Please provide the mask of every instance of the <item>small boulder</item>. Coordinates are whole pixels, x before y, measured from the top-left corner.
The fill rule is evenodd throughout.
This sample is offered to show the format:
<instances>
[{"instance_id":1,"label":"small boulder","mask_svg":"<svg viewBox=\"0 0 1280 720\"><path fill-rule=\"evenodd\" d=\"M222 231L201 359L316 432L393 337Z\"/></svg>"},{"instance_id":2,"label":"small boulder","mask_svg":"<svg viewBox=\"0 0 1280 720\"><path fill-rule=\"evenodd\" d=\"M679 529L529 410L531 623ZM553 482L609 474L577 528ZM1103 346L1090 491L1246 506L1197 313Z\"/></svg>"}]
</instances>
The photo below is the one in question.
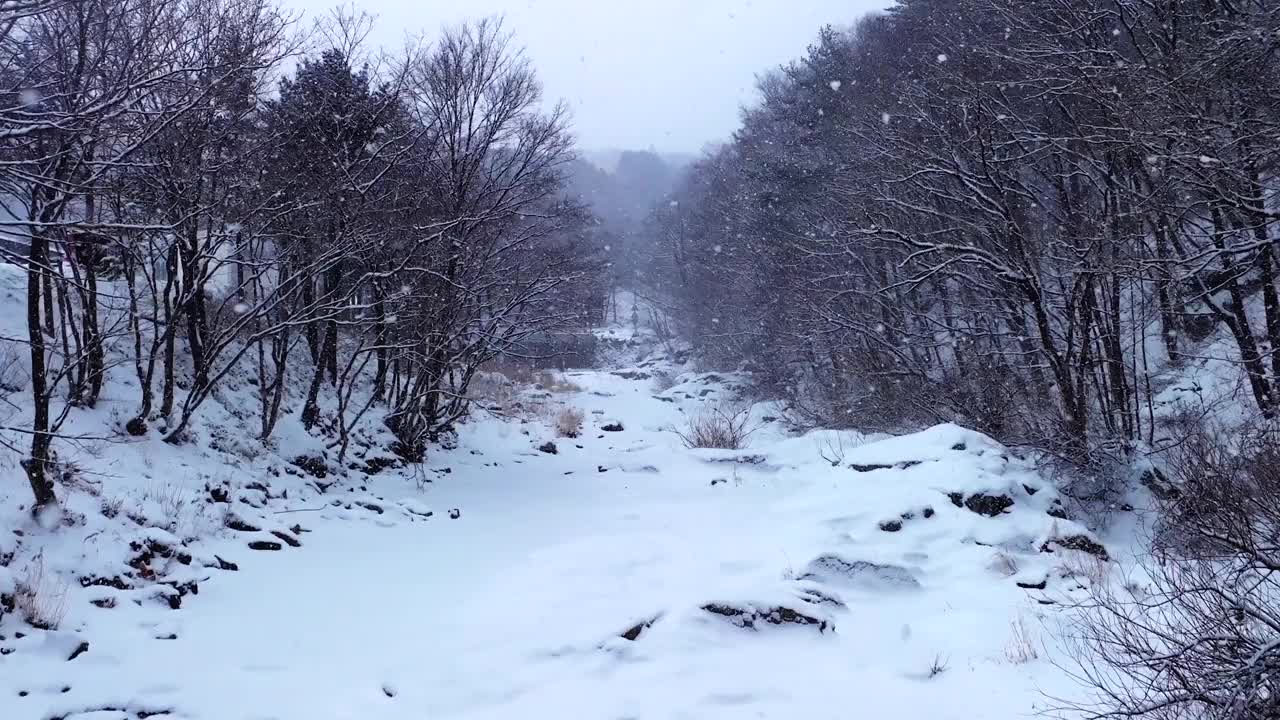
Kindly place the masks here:
<instances>
[{"instance_id":1,"label":"small boulder","mask_svg":"<svg viewBox=\"0 0 1280 720\"><path fill-rule=\"evenodd\" d=\"M538 447L538 450L544 453L553 455L558 453L558 449L553 441L549 441Z\"/></svg>"},{"instance_id":2,"label":"small boulder","mask_svg":"<svg viewBox=\"0 0 1280 720\"><path fill-rule=\"evenodd\" d=\"M824 633L829 629L834 630L833 623L786 606L771 606L759 607L749 604L740 606L721 603L709 603L700 608L709 613L723 617L732 624L741 628L755 630L762 624L780 625L790 624L816 627L820 633Z\"/></svg>"},{"instance_id":3,"label":"small boulder","mask_svg":"<svg viewBox=\"0 0 1280 720\"><path fill-rule=\"evenodd\" d=\"M619 422L614 422L601 426L601 430L607 432L620 432L624 430L624 426Z\"/></svg>"},{"instance_id":4,"label":"small boulder","mask_svg":"<svg viewBox=\"0 0 1280 720\"><path fill-rule=\"evenodd\" d=\"M1105 547L1083 533L1066 537L1051 539L1042 544L1040 551L1052 553L1054 545L1066 549L1080 551L1098 557L1104 561L1109 560L1109 555Z\"/></svg>"},{"instance_id":5,"label":"small boulder","mask_svg":"<svg viewBox=\"0 0 1280 720\"><path fill-rule=\"evenodd\" d=\"M828 553L819 556L808 563L803 574L798 579L833 585L855 587L867 589L914 589L920 587L920 582L909 570L900 566L875 563L863 560L851 560L833 553Z\"/></svg>"}]
</instances>

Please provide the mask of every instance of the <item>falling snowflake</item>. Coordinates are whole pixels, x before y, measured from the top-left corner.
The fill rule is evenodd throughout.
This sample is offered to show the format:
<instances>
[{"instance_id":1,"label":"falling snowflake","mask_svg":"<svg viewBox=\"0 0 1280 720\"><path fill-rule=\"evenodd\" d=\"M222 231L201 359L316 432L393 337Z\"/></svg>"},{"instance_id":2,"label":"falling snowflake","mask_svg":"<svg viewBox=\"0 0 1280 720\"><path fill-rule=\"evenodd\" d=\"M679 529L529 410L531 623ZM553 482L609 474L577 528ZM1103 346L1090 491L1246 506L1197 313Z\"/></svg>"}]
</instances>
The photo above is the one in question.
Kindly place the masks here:
<instances>
[{"instance_id":1,"label":"falling snowflake","mask_svg":"<svg viewBox=\"0 0 1280 720\"><path fill-rule=\"evenodd\" d=\"M19 99L23 106L30 106L38 104L42 98L41 93L35 89L25 89L19 92Z\"/></svg>"},{"instance_id":2,"label":"falling snowflake","mask_svg":"<svg viewBox=\"0 0 1280 720\"><path fill-rule=\"evenodd\" d=\"M233 311L237 314L243 314L249 311L249 305L243 302L238 302L233 307Z\"/></svg>"},{"instance_id":3,"label":"falling snowflake","mask_svg":"<svg viewBox=\"0 0 1280 720\"><path fill-rule=\"evenodd\" d=\"M721 252L722 248L721 244L717 244L713 246L713 252L718 254Z\"/></svg>"},{"instance_id":4,"label":"falling snowflake","mask_svg":"<svg viewBox=\"0 0 1280 720\"><path fill-rule=\"evenodd\" d=\"M836 92L840 91L843 83L839 80L833 80L828 84L832 90Z\"/></svg>"},{"instance_id":5,"label":"falling snowflake","mask_svg":"<svg viewBox=\"0 0 1280 720\"><path fill-rule=\"evenodd\" d=\"M603 246L605 251L610 251L611 249L611 245L607 244Z\"/></svg>"},{"instance_id":6,"label":"falling snowflake","mask_svg":"<svg viewBox=\"0 0 1280 720\"><path fill-rule=\"evenodd\" d=\"M882 124L889 125L892 118L889 112L883 112L881 115L881 120Z\"/></svg>"},{"instance_id":7,"label":"falling snowflake","mask_svg":"<svg viewBox=\"0 0 1280 720\"><path fill-rule=\"evenodd\" d=\"M679 206L679 201L675 200L671 200L669 204L670 207L675 208Z\"/></svg>"},{"instance_id":8,"label":"falling snowflake","mask_svg":"<svg viewBox=\"0 0 1280 720\"><path fill-rule=\"evenodd\" d=\"M946 63L949 57L945 54L937 54L937 62L942 63Z\"/></svg>"}]
</instances>

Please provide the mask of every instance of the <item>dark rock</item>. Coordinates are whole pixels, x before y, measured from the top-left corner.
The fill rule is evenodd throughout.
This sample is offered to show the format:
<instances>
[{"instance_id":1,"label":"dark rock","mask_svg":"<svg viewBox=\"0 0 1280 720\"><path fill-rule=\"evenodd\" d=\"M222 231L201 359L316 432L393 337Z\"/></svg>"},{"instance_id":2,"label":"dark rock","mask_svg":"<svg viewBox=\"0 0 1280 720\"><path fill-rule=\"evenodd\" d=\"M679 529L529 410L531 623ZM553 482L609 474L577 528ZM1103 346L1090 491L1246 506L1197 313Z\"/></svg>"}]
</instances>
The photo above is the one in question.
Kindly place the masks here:
<instances>
[{"instance_id":1,"label":"dark rock","mask_svg":"<svg viewBox=\"0 0 1280 720\"><path fill-rule=\"evenodd\" d=\"M90 647L89 643L86 641L81 641L67 659L68 662L76 659L80 656L88 651Z\"/></svg>"},{"instance_id":2,"label":"dark rock","mask_svg":"<svg viewBox=\"0 0 1280 720\"><path fill-rule=\"evenodd\" d=\"M904 524L899 520L890 520L888 521L883 521L879 523L879 529L886 532L897 532L901 530Z\"/></svg>"},{"instance_id":3,"label":"dark rock","mask_svg":"<svg viewBox=\"0 0 1280 720\"><path fill-rule=\"evenodd\" d=\"M621 638L631 641L635 641L642 635L644 631L653 626L662 616L660 614L648 619L643 620L624 631L620 635Z\"/></svg>"},{"instance_id":4,"label":"dark rock","mask_svg":"<svg viewBox=\"0 0 1280 720\"><path fill-rule=\"evenodd\" d=\"M598 465L597 470L600 473L608 472L606 467L602 465Z\"/></svg>"},{"instance_id":5,"label":"dark rock","mask_svg":"<svg viewBox=\"0 0 1280 720\"><path fill-rule=\"evenodd\" d=\"M922 514L925 519L933 518L936 513L932 507L924 507Z\"/></svg>"},{"instance_id":6,"label":"dark rock","mask_svg":"<svg viewBox=\"0 0 1280 720\"><path fill-rule=\"evenodd\" d=\"M154 636L154 639L161 640L174 640L178 639L177 633L170 633L165 635L160 635Z\"/></svg>"},{"instance_id":7,"label":"dark rock","mask_svg":"<svg viewBox=\"0 0 1280 720\"><path fill-rule=\"evenodd\" d=\"M1049 516L1064 520L1068 520L1069 516L1066 510L1062 505L1061 502L1055 499L1050 508L1046 511Z\"/></svg>"},{"instance_id":8,"label":"dark rock","mask_svg":"<svg viewBox=\"0 0 1280 720\"><path fill-rule=\"evenodd\" d=\"M558 454L558 449L553 441L549 441L538 447L538 450L544 453L549 454Z\"/></svg>"},{"instance_id":9,"label":"dark rock","mask_svg":"<svg viewBox=\"0 0 1280 720\"><path fill-rule=\"evenodd\" d=\"M669 397L654 395L653 398L663 402L671 403L675 403L675 399Z\"/></svg>"},{"instance_id":10,"label":"dark rock","mask_svg":"<svg viewBox=\"0 0 1280 720\"><path fill-rule=\"evenodd\" d=\"M715 478L710 481L710 485L714 487L719 484L727 484L727 479L723 478Z\"/></svg>"},{"instance_id":11,"label":"dark rock","mask_svg":"<svg viewBox=\"0 0 1280 720\"><path fill-rule=\"evenodd\" d=\"M281 550L283 546L277 542L261 540L248 542L248 547L251 549L263 551L277 551Z\"/></svg>"},{"instance_id":12,"label":"dark rock","mask_svg":"<svg viewBox=\"0 0 1280 720\"><path fill-rule=\"evenodd\" d=\"M707 462L715 464L739 464L760 465L765 463L767 459L764 455L758 454L744 454L727 457L714 457L705 459Z\"/></svg>"},{"instance_id":13,"label":"dark rock","mask_svg":"<svg viewBox=\"0 0 1280 720\"><path fill-rule=\"evenodd\" d=\"M879 564L861 560L851 560L833 553L828 553L819 556L808 563L805 573L798 578L799 580L820 582L831 585L841 585L874 589L912 589L920 587L920 582L910 571L900 566Z\"/></svg>"},{"instance_id":14,"label":"dark rock","mask_svg":"<svg viewBox=\"0 0 1280 720\"><path fill-rule=\"evenodd\" d=\"M1140 478L1140 483L1159 499L1167 501L1176 499L1181 496L1181 490L1171 483L1162 471L1155 467L1150 467L1143 472Z\"/></svg>"},{"instance_id":15,"label":"dark rock","mask_svg":"<svg viewBox=\"0 0 1280 720\"><path fill-rule=\"evenodd\" d=\"M217 555L213 555L216 561L220 570L229 571L238 571L239 569L237 564L226 560Z\"/></svg>"},{"instance_id":16,"label":"dark rock","mask_svg":"<svg viewBox=\"0 0 1280 720\"><path fill-rule=\"evenodd\" d=\"M900 518L905 521L914 520L915 516L914 512L906 511L901 514Z\"/></svg>"},{"instance_id":17,"label":"dark rock","mask_svg":"<svg viewBox=\"0 0 1280 720\"><path fill-rule=\"evenodd\" d=\"M461 514L460 509L455 508L450 510L449 511L449 515L450 519L459 519Z\"/></svg>"},{"instance_id":18,"label":"dark rock","mask_svg":"<svg viewBox=\"0 0 1280 720\"><path fill-rule=\"evenodd\" d=\"M910 461L906 461L899 463L896 467L899 469L907 469L921 464L923 462L915 459Z\"/></svg>"},{"instance_id":19,"label":"dark rock","mask_svg":"<svg viewBox=\"0 0 1280 720\"><path fill-rule=\"evenodd\" d=\"M641 371L625 370L620 371L613 371L612 374L624 379L639 380L649 379L652 377L649 373Z\"/></svg>"},{"instance_id":20,"label":"dark rock","mask_svg":"<svg viewBox=\"0 0 1280 720\"><path fill-rule=\"evenodd\" d=\"M321 457L315 456L299 455L291 461L293 465L314 478L322 479L328 476L329 469L325 460Z\"/></svg>"},{"instance_id":21,"label":"dark rock","mask_svg":"<svg viewBox=\"0 0 1280 720\"><path fill-rule=\"evenodd\" d=\"M385 684L381 688L384 695L390 698L394 698L396 695L396 690L389 685Z\"/></svg>"},{"instance_id":22,"label":"dark rock","mask_svg":"<svg viewBox=\"0 0 1280 720\"><path fill-rule=\"evenodd\" d=\"M235 515L229 514L224 521L225 526L233 530L244 532L259 532L260 528L252 525Z\"/></svg>"},{"instance_id":23,"label":"dark rock","mask_svg":"<svg viewBox=\"0 0 1280 720\"><path fill-rule=\"evenodd\" d=\"M144 435L148 432L148 427L144 418L136 417L127 422L125 426L126 432L131 436L138 437Z\"/></svg>"},{"instance_id":24,"label":"dark rock","mask_svg":"<svg viewBox=\"0 0 1280 720\"><path fill-rule=\"evenodd\" d=\"M705 604L701 609L707 612L724 617L737 627L756 630L758 624L763 623L776 625L791 624L814 626L822 633L829 629L835 630L828 621L799 612L794 609L780 606L762 608L750 607L739 607L718 603Z\"/></svg>"},{"instance_id":25,"label":"dark rock","mask_svg":"<svg viewBox=\"0 0 1280 720\"><path fill-rule=\"evenodd\" d=\"M380 515L384 513L384 509L380 506L374 503L366 501L357 501L355 504L365 509L376 513Z\"/></svg>"},{"instance_id":26,"label":"dark rock","mask_svg":"<svg viewBox=\"0 0 1280 720\"><path fill-rule=\"evenodd\" d=\"M849 467L858 472L869 472L877 470L892 469L893 465L879 464L865 464L851 463Z\"/></svg>"},{"instance_id":27,"label":"dark rock","mask_svg":"<svg viewBox=\"0 0 1280 720\"><path fill-rule=\"evenodd\" d=\"M1017 587L1032 590L1044 590L1047 586L1047 579L1041 581L1038 583L1016 582Z\"/></svg>"},{"instance_id":28,"label":"dark rock","mask_svg":"<svg viewBox=\"0 0 1280 720\"><path fill-rule=\"evenodd\" d=\"M956 444L952 445L950 449L954 451L963 451L967 449L966 443L962 442L957 442Z\"/></svg>"},{"instance_id":29,"label":"dark rock","mask_svg":"<svg viewBox=\"0 0 1280 720\"><path fill-rule=\"evenodd\" d=\"M366 460L364 466L364 472L370 475L374 475L379 473L384 469L396 467L400 464L400 459L392 457L374 457Z\"/></svg>"},{"instance_id":30,"label":"dark rock","mask_svg":"<svg viewBox=\"0 0 1280 720\"><path fill-rule=\"evenodd\" d=\"M230 503L230 493L228 488L224 486L205 486L209 496L209 502L216 503Z\"/></svg>"},{"instance_id":31,"label":"dark rock","mask_svg":"<svg viewBox=\"0 0 1280 720\"><path fill-rule=\"evenodd\" d=\"M619 422L614 422L601 426L600 430L607 432L620 432L624 430L624 426Z\"/></svg>"},{"instance_id":32,"label":"dark rock","mask_svg":"<svg viewBox=\"0 0 1280 720\"><path fill-rule=\"evenodd\" d=\"M1030 496L1034 496L1040 489L1024 484L1022 486L1025 492Z\"/></svg>"},{"instance_id":33,"label":"dark rock","mask_svg":"<svg viewBox=\"0 0 1280 720\"><path fill-rule=\"evenodd\" d=\"M291 535L281 530L271 530L271 534L280 539L290 546L295 548L301 546L301 542Z\"/></svg>"},{"instance_id":34,"label":"dark rock","mask_svg":"<svg viewBox=\"0 0 1280 720\"><path fill-rule=\"evenodd\" d=\"M95 606L104 609L113 609L116 605L116 601L114 597L108 597L106 598L99 598L89 601Z\"/></svg>"},{"instance_id":35,"label":"dark rock","mask_svg":"<svg viewBox=\"0 0 1280 720\"><path fill-rule=\"evenodd\" d=\"M964 507L964 497L962 493L958 492L951 492L947 494L950 501L955 507Z\"/></svg>"},{"instance_id":36,"label":"dark rock","mask_svg":"<svg viewBox=\"0 0 1280 720\"><path fill-rule=\"evenodd\" d=\"M989 495L982 493L977 493L965 499L964 506L971 511L989 517L995 517L1014 505L1014 501L1006 495Z\"/></svg>"},{"instance_id":37,"label":"dark rock","mask_svg":"<svg viewBox=\"0 0 1280 720\"><path fill-rule=\"evenodd\" d=\"M1098 557L1103 560L1109 560L1109 556L1105 547L1084 534L1079 534L1068 537L1052 539L1045 542L1040 548L1041 552L1053 552L1051 545L1056 545L1062 548L1084 552Z\"/></svg>"},{"instance_id":38,"label":"dark rock","mask_svg":"<svg viewBox=\"0 0 1280 720\"><path fill-rule=\"evenodd\" d=\"M133 587L123 579L118 576L114 576L110 578L106 578L94 576L82 576L79 581L82 587L86 588L95 586L110 587L120 590L128 590Z\"/></svg>"},{"instance_id":39,"label":"dark rock","mask_svg":"<svg viewBox=\"0 0 1280 720\"><path fill-rule=\"evenodd\" d=\"M845 603L837 597L824 591L814 587L807 587L799 589L798 598L802 601L809 604L842 608L846 607Z\"/></svg>"}]
</instances>

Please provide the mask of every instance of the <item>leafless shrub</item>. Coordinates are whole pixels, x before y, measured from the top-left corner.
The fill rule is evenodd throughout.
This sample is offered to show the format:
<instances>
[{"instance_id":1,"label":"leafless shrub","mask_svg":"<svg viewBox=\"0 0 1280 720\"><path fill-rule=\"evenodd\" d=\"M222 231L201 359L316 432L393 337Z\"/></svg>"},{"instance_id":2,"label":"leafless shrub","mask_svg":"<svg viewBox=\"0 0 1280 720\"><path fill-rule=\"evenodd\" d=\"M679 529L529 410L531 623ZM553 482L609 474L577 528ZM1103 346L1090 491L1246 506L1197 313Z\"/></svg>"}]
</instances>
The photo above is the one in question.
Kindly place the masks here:
<instances>
[{"instance_id":1,"label":"leafless shrub","mask_svg":"<svg viewBox=\"0 0 1280 720\"><path fill-rule=\"evenodd\" d=\"M34 627L49 630L56 630L64 620L68 607L68 593L70 586L65 580L47 570L42 556L36 556L26 568L22 577L17 584L14 600L16 610L25 621Z\"/></svg>"},{"instance_id":2,"label":"leafless shrub","mask_svg":"<svg viewBox=\"0 0 1280 720\"><path fill-rule=\"evenodd\" d=\"M535 384L548 391L555 394L561 394L581 392L582 388L576 384L569 381L559 374L545 370L538 373L535 378Z\"/></svg>"},{"instance_id":3,"label":"leafless shrub","mask_svg":"<svg viewBox=\"0 0 1280 720\"><path fill-rule=\"evenodd\" d=\"M0 398L21 391L26 385L28 378L19 361L19 353L12 342L5 342L0 348Z\"/></svg>"},{"instance_id":4,"label":"leafless shrub","mask_svg":"<svg viewBox=\"0 0 1280 720\"><path fill-rule=\"evenodd\" d=\"M1274 541L1280 522L1280 444L1270 432L1250 430L1225 433L1202 427L1188 434L1165 456L1171 487L1161 495L1162 513L1152 538L1154 551L1139 565L1147 580L1140 586L1132 581L1117 589L1106 583L1095 586L1086 612L1064 634L1071 652L1067 671L1092 692L1090 701L1063 700L1063 710L1089 718L1256 720L1276 717L1280 682L1280 582L1280 550Z\"/></svg>"},{"instance_id":5,"label":"leafless shrub","mask_svg":"<svg viewBox=\"0 0 1280 720\"><path fill-rule=\"evenodd\" d=\"M1010 623L1010 635L1005 648L1005 656L1008 661L1014 664L1026 664L1039 658L1038 648L1039 644L1038 635L1033 627L1026 619L1025 615L1020 613Z\"/></svg>"},{"instance_id":6,"label":"leafless shrub","mask_svg":"<svg viewBox=\"0 0 1280 720\"><path fill-rule=\"evenodd\" d=\"M143 500L154 503L159 509L162 515L160 519L163 523L163 527L170 532L177 533L187 528L194 519L188 511L192 503L186 488L175 484L158 481L149 484L143 493Z\"/></svg>"},{"instance_id":7,"label":"leafless shrub","mask_svg":"<svg viewBox=\"0 0 1280 720\"><path fill-rule=\"evenodd\" d=\"M936 655L928 670L927 678L931 679L945 672L949 668L948 659L944 659L941 655Z\"/></svg>"},{"instance_id":8,"label":"leafless shrub","mask_svg":"<svg viewBox=\"0 0 1280 720\"><path fill-rule=\"evenodd\" d=\"M560 437L575 438L581 433L585 416L582 410L574 407L564 407L557 413L555 423L557 433Z\"/></svg>"},{"instance_id":9,"label":"leafless shrub","mask_svg":"<svg viewBox=\"0 0 1280 720\"><path fill-rule=\"evenodd\" d=\"M1064 549L1058 549L1057 554L1061 557L1056 569L1061 577L1087 581L1087 586L1091 588L1100 588L1106 583L1112 568L1112 563L1098 556L1086 552Z\"/></svg>"},{"instance_id":10,"label":"leafless shrub","mask_svg":"<svg viewBox=\"0 0 1280 720\"><path fill-rule=\"evenodd\" d=\"M103 498L100 505L100 511L103 516L110 519L116 518L120 513L126 500L122 497L117 496L113 498Z\"/></svg>"},{"instance_id":11,"label":"leafless shrub","mask_svg":"<svg viewBox=\"0 0 1280 720\"><path fill-rule=\"evenodd\" d=\"M824 433L819 445L819 455L835 468L843 464L847 453L863 444L860 436L854 433L842 431L835 431Z\"/></svg>"},{"instance_id":12,"label":"leafless shrub","mask_svg":"<svg viewBox=\"0 0 1280 720\"><path fill-rule=\"evenodd\" d=\"M995 554L988 566L989 569L998 574L1005 577L1011 577L1019 572L1019 567L1016 559L1008 553L1002 551Z\"/></svg>"},{"instance_id":13,"label":"leafless shrub","mask_svg":"<svg viewBox=\"0 0 1280 720\"><path fill-rule=\"evenodd\" d=\"M667 391L677 384L676 378L670 372L660 370L652 372L651 387L654 393L661 393Z\"/></svg>"},{"instance_id":14,"label":"leafless shrub","mask_svg":"<svg viewBox=\"0 0 1280 720\"><path fill-rule=\"evenodd\" d=\"M711 448L735 450L747 447L751 434L757 429L752 419L750 406L717 405L705 408L688 417L683 428L671 428L688 448Z\"/></svg>"}]
</instances>

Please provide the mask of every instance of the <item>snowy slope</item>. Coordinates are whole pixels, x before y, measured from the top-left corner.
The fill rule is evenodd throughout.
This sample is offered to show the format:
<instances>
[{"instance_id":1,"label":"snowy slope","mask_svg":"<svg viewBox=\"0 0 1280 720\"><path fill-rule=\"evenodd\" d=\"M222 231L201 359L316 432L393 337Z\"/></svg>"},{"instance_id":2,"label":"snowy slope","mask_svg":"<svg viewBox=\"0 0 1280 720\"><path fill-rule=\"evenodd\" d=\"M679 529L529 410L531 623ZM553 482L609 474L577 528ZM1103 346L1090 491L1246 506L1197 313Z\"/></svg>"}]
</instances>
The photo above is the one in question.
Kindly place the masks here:
<instances>
[{"instance_id":1,"label":"snowy slope","mask_svg":"<svg viewBox=\"0 0 1280 720\"><path fill-rule=\"evenodd\" d=\"M654 362L630 370L568 373L577 387L556 400L585 410L586 430L578 439L555 438L548 423L479 418L464 427L455 450L433 454L424 473L393 469L319 496L301 478L284 477L297 494L266 501L251 520L296 529L300 547L271 552L248 551L245 540L263 534L226 530L191 540L192 565L162 558L166 572L192 571L200 592L183 596L180 610L138 595L154 589L71 588L68 615L57 632L33 631L9 616L0 624L0 718L132 719L159 712L207 720L353 718L845 718L869 713L922 718L1013 718L1042 706L1041 692L1070 692L1040 642L1081 586L1098 580L1107 564L1057 543L1092 549L1083 528L1056 515L1055 493L1028 465L986 437L951 425L880 441L826 432L791 437L763 404L755 409L759 426L745 451L688 450L669 429L707 404L732 395L732 378L684 373L676 386L657 391ZM51 554L66 563L80 562L64 548ZM216 556L238 569L214 569ZM537 450L552 439L556 455ZM109 609L89 602L114 598Z\"/></svg>"}]
</instances>

